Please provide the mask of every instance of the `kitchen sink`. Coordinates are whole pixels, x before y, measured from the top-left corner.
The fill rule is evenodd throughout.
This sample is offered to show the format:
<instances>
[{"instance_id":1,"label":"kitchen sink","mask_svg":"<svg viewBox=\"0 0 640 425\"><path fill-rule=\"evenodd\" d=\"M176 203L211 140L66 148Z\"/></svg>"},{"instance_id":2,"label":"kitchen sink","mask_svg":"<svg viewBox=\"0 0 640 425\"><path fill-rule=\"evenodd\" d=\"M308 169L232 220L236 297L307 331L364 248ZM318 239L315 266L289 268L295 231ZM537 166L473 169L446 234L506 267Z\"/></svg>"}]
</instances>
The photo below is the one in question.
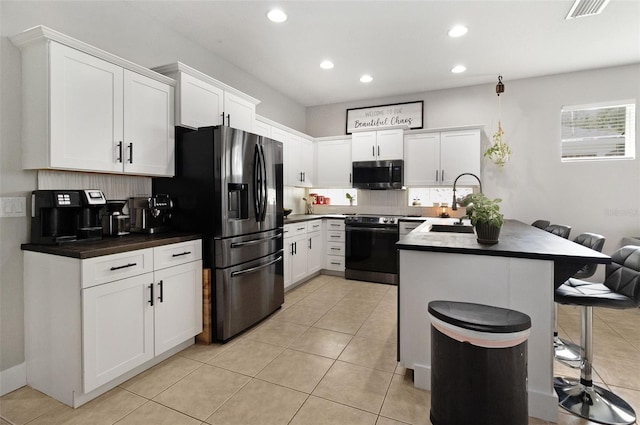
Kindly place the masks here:
<instances>
[{"instance_id":1,"label":"kitchen sink","mask_svg":"<svg viewBox=\"0 0 640 425\"><path fill-rule=\"evenodd\" d=\"M472 225L441 224L432 224L429 232L439 232L460 233L474 233Z\"/></svg>"}]
</instances>

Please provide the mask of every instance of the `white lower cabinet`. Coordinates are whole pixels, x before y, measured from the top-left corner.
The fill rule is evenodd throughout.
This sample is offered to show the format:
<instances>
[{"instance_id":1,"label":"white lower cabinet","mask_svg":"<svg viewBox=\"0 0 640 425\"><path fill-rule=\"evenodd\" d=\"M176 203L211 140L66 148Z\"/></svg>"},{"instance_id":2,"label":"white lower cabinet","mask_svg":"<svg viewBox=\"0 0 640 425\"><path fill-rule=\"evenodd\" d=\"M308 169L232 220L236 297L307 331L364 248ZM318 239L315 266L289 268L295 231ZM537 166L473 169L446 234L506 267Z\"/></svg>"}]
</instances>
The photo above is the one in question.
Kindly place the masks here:
<instances>
[{"instance_id":1,"label":"white lower cabinet","mask_svg":"<svg viewBox=\"0 0 640 425\"><path fill-rule=\"evenodd\" d=\"M417 220L400 220L398 224L399 226L399 237L401 238L407 235L421 225L425 220L415 219Z\"/></svg>"},{"instance_id":2,"label":"white lower cabinet","mask_svg":"<svg viewBox=\"0 0 640 425\"><path fill-rule=\"evenodd\" d=\"M317 273L322 269L324 252L323 249L323 235L320 230L312 232L308 230L306 238L307 246L308 250L307 255L307 274L310 275ZM321 220L317 220L318 227L321 227Z\"/></svg>"},{"instance_id":3,"label":"white lower cabinet","mask_svg":"<svg viewBox=\"0 0 640 425\"><path fill-rule=\"evenodd\" d=\"M345 267L345 229L343 220L327 219L325 220L326 237L325 265L324 268L331 271L340 272L344 273Z\"/></svg>"},{"instance_id":4,"label":"white lower cabinet","mask_svg":"<svg viewBox=\"0 0 640 425\"><path fill-rule=\"evenodd\" d=\"M153 358L154 354L154 308L149 304L154 275L150 273L92 287L82 291L82 332L84 392L87 393L110 381Z\"/></svg>"},{"instance_id":5,"label":"white lower cabinet","mask_svg":"<svg viewBox=\"0 0 640 425\"><path fill-rule=\"evenodd\" d=\"M306 279L320 271L322 267L323 253L322 220L311 220L313 221L288 224L284 226L284 248L285 252L284 261L284 267L285 271L284 284L285 289Z\"/></svg>"},{"instance_id":6,"label":"white lower cabinet","mask_svg":"<svg viewBox=\"0 0 640 425\"><path fill-rule=\"evenodd\" d=\"M193 337L202 331L202 249L200 240L188 241L92 258L84 260L28 251L24 252L26 347L27 383L34 388L72 407L78 407L179 350L193 343Z\"/></svg>"}]
</instances>

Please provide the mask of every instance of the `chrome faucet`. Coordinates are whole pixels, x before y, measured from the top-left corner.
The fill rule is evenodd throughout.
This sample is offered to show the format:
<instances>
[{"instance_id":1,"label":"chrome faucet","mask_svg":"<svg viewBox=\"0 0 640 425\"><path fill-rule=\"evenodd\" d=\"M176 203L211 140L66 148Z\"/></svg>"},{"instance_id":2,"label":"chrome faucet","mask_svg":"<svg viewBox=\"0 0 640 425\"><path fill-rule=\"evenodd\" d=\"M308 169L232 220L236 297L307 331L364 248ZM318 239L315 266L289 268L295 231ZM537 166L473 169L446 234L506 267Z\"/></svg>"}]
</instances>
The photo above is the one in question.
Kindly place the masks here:
<instances>
[{"instance_id":1,"label":"chrome faucet","mask_svg":"<svg viewBox=\"0 0 640 425\"><path fill-rule=\"evenodd\" d=\"M465 175L468 175L473 177L478 181L480 193L482 193L482 184L480 178L474 174L470 173L463 173L459 175L458 175L454 181L453 188L453 193L452 210L457 210L456 189L456 184L459 178Z\"/></svg>"}]
</instances>

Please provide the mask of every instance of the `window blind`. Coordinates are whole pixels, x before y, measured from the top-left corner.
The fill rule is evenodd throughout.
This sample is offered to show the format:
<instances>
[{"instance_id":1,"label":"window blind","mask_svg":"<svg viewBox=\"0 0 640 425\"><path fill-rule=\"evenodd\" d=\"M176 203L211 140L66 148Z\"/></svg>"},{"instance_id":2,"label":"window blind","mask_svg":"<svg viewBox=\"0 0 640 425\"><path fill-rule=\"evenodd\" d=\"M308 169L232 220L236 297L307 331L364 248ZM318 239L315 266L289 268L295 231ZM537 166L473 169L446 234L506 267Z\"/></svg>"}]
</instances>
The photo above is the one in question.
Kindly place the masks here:
<instances>
[{"instance_id":1,"label":"window blind","mask_svg":"<svg viewBox=\"0 0 640 425\"><path fill-rule=\"evenodd\" d=\"M589 105L568 107L562 108L561 119L561 161L590 160L624 158L635 158L635 103L618 103L614 104Z\"/></svg>"}]
</instances>

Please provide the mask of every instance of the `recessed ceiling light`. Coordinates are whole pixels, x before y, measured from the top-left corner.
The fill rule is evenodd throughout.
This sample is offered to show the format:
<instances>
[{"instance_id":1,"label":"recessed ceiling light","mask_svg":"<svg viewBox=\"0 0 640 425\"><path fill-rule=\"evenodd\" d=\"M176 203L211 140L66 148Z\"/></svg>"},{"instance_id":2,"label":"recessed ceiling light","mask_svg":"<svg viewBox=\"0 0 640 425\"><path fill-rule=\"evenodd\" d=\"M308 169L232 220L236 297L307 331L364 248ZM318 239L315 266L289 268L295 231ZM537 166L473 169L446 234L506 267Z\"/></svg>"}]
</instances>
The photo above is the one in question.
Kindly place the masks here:
<instances>
[{"instance_id":1,"label":"recessed ceiling light","mask_svg":"<svg viewBox=\"0 0 640 425\"><path fill-rule=\"evenodd\" d=\"M360 82L364 83L368 83L372 82L373 78L369 75L366 74L360 77Z\"/></svg>"},{"instance_id":2,"label":"recessed ceiling light","mask_svg":"<svg viewBox=\"0 0 640 425\"><path fill-rule=\"evenodd\" d=\"M468 32L468 28L464 26L460 25L457 25L450 29L449 33L447 34L451 37L459 37L464 35Z\"/></svg>"},{"instance_id":3,"label":"recessed ceiling light","mask_svg":"<svg viewBox=\"0 0 640 425\"><path fill-rule=\"evenodd\" d=\"M454 73L461 73L466 71L466 67L463 65L457 65L451 69L451 72Z\"/></svg>"},{"instance_id":4,"label":"recessed ceiling light","mask_svg":"<svg viewBox=\"0 0 640 425\"><path fill-rule=\"evenodd\" d=\"M278 9L273 9L268 12L267 16L270 21L274 22L279 23L283 22L287 20L287 15L282 10Z\"/></svg>"},{"instance_id":5,"label":"recessed ceiling light","mask_svg":"<svg viewBox=\"0 0 640 425\"><path fill-rule=\"evenodd\" d=\"M329 60L324 60L326 61L321 62L320 67L323 69L328 70L334 68L334 63Z\"/></svg>"}]
</instances>

